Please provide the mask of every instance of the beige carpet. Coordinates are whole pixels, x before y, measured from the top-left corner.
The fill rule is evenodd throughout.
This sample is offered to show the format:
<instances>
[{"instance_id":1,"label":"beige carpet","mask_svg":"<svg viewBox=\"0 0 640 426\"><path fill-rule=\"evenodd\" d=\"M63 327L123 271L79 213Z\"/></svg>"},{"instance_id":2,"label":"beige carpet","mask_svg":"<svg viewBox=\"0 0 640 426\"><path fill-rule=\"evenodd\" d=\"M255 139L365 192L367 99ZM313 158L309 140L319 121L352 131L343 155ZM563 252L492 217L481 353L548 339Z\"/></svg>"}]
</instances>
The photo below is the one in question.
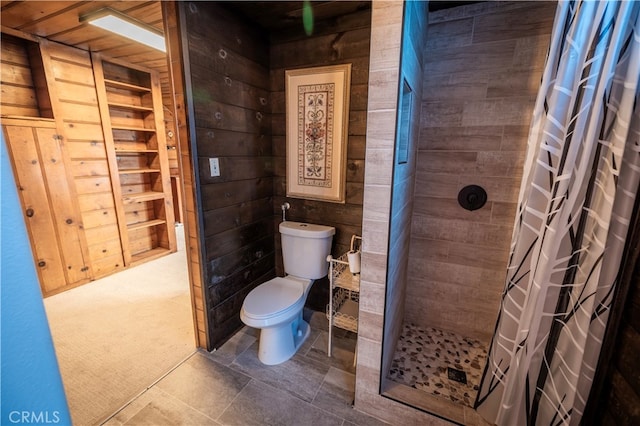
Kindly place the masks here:
<instances>
[{"instance_id":1,"label":"beige carpet","mask_svg":"<svg viewBox=\"0 0 640 426\"><path fill-rule=\"evenodd\" d=\"M195 342L189 290L183 228L179 225L176 229L179 248L178 252L45 299L45 305L74 426L99 424L195 351Z\"/></svg>"}]
</instances>

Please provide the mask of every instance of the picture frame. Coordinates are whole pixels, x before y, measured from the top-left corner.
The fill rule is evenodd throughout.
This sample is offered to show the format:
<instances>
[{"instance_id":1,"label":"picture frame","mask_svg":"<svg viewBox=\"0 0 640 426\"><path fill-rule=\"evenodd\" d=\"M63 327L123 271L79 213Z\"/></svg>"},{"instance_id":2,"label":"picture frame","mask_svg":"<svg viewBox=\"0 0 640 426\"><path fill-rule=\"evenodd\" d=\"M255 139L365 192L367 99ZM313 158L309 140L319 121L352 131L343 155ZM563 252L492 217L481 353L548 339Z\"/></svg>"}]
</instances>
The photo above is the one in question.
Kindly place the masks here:
<instances>
[{"instance_id":1,"label":"picture frame","mask_svg":"<svg viewBox=\"0 0 640 426\"><path fill-rule=\"evenodd\" d=\"M351 64L336 65L292 70L285 70L286 126L286 197L309 199L339 203L345 203L347 141L348 136Z\"/></svg>"}]
</instances>

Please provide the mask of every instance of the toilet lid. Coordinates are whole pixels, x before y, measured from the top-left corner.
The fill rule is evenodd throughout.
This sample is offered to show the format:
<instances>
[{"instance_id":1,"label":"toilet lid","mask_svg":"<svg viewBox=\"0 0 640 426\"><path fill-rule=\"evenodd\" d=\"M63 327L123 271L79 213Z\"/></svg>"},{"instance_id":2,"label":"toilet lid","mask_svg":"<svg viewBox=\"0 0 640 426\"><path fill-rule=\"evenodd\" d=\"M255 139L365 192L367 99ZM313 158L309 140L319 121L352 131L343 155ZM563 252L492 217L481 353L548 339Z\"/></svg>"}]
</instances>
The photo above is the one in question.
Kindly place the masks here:
<instances>
[{"instance_id":1,"label":"toilet lid","mask_svg":"<svg viewBox=\"0 0 640 426\"><path fill-rule=\"evenodd\" d=\"M278 277L260 285L252 290L247 296L244 301L243 306L245 313L256 319L273 316L281 312L290 308L303 297L303 285L299 282L290 279Z\"/></svg>"}]
</instances>

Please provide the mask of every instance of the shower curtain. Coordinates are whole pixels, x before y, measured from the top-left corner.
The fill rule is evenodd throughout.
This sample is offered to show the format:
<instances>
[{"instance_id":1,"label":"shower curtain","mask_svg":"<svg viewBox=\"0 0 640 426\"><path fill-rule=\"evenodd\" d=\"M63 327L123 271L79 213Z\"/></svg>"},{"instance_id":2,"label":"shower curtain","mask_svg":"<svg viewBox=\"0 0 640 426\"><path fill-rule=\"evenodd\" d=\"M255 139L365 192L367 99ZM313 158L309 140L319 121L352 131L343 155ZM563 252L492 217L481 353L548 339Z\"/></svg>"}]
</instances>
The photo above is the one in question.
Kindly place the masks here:
<instances>
[{"instance_id":1,"label":"shower curtain","mask_svg":"<svg viewBox=\"0 0 640 426\"><path fill-rule=\"evenodd\" d=\"M571 1L558 3L549 52L531 124L526 161L501 308L485 371L476 402L477 411L489 421L498 425L579 424L589 394L612 301L640 177L640 99L638 87L640 72L640 2Z\"/></svg>"}]
</instances>

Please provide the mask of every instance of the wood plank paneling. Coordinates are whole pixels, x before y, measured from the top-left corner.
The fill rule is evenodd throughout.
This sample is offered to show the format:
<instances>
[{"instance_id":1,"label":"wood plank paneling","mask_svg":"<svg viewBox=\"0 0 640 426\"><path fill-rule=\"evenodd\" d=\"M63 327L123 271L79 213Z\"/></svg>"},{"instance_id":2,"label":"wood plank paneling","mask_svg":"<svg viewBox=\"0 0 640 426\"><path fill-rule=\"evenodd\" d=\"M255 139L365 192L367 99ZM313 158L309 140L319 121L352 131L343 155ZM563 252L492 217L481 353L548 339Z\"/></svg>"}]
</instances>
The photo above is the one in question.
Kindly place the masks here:
<instances>
[{"instance_id":1,"label":"wood plank paneling","mask_svg":"<svg viewBox=\"0 0 640 426\"><path fill-rule=\"evenodd\" d=\"M113 58L119 58L157 71L160 76L166 109L173 111L172 92L169 77L167 58L164 53L137 43L132 43L125 38L105 31L87 23L79 21L79 17L104 7L110 7L164 32L162 2L156 1L127 2L115 1L67 2L54 2L44 3L32 1L26 2L7 2L2 8L2 24L9 30L20 32L26 35L33 35L88 51L103 53ZM166 129L175 132L175 128L171 126Z\"/></svg>"},{"instance_id":2,"label":"wood plank paneling","mask_svg":"<svg viewBox=\"0 0 640 426\"><path fill-rule=\"evenodd\" d=\"M75 191L61 137L54 121L23 119L3 119L7 137L14 161L14 170L19 188L31 238L31 243L39 270L41 287L46 297L68 288L86 282L92 277L88 251ZM62 269L62 275L53 272L58 268ZM33 194L37 194L37 199L33 199Z\"/></svg>"},{"instance_id":3,"label":"wood plank paneling","mask_svg":"<svg viewBox=\"0 0 640 426\"><path fill-rule=\"evenodd\" d=\"M65 145L68 151L71 158L100 159L104 158L105 147L104 143L93 140L76 141L70 141Z\"/></svg>"},{"instance_id":4,"label":"wood plank paneling","mask_svg":"<svg viewBox=\"0 0 640 426\"><path fill-rule=\"evenodd\" d=\"M244 297L257 283L257 278L274 275L273 264L265 261L274 257L271 199L273 193L269 88L268 52L267 37L257 29L220 5L209 3L191 3L181 9L187 24L189 75L191 83L198 163L197 174L201 189L199 206L205 219L205 229L201 231L199 244L206 264L203 284L207 289L207 313L210 345L215 348L232 332L242 326L238 313ZM210 177L209 157L219 158L221 177ZM224 216L233 212L238 215L229 220ZM247 206L257 207L249 211Z\"/></svg>"},{"instance_id":5,"label":"wood plank paneling","mask_svg":"<svg viewBox=\"0 0 640 426\"><path fill-rule=\"evenodd\" d=\"M8 146L10 152L17 184L20 189L19 193L24 210L37 270L42 290L44 295L58 291L67 285L62 254L59 250L57 232L54 216L48 201L49 197L38 151L37 137L44 137L51 141L55 133L55 123L48 123L48 128L35 128L24 126L4 124L3 128Z\"/></svg>"},{"instance_id":6,"label":"wood plank paneling","mask_svg":"<svg viewBox=\"0 0 640 426\"><path fill-rule=\"evenodd\" d=\"M178 27L178 21L184 22L184 14L178 10L178 5L174 2L162 2L164 25L168 48L170 81L172 82L170 93L176 107L173 116L175 127L174 141L177 147L177 159L182 167L181 179L183 184L183 190L185 230L189 276L191 287L191 296L193 312L194 328L197 346L207 349L211 349L209 334L209 326L206 314L204 289L202 284L203 274L203 256L200 246L199 234L201 226L195 207L198 196L194 187L195 171L192 166L191 159L197 155L189 137L186 112L185 93L186 88L182 65L184 60L189 57L181 48L181 40L183 36Z\"/></svg>"},{"instance_id":7,"label":"wood plank paneling","mask_svg":"<svg viewBox=\"0 0 640 426\"><path fill-rule=\"evenodd\" d=\"M39 152L41 157L41 162L49 191L49 199L58 229L58 242L63 256L65 271L67 278L67 284L77 283L91 278L89 255L86 251L86 242L76 195L75 189L70 172L67 168L63 150L58 135L47 133L38 135Z\"/></svg>"},{"instance_id":8,"label":"wood plank paneling","mask_svg":"<svg viewBox=\"0 0 640 426\"><path fill-rule=\"evenodd\" d=\"M0 105L2 111L2 115L8 115L37 117L41 116L38 104L36 90L31 68L27 47L27 43L32 43L25 40L21 40L3 33L0 45L1 92Z\"/></svg>"},{"instance_id":9,"label":"wood plank paneling","mask_svg":"<svg viewBox=\"0 0 640 426\"><path fill-rule=\"evenodd\" d=\"M369 44L370 6L369 2L328 3L320 8L325 11L316 17L316 34L309 38L300 28L289 28L276 34L267 34L229 9L248 11L239 2L223 5L192 3L179 5L187 50L184 55L193 104L189 106L193 119L196 153L196 186L190 175L184 177L185 190L192 191L198 187L197 201L185 196L187 216L195 213L196 207L203 216L204 230L196 223L188 224L193 267L199 268L199 258L205 263L203 284L195 284L199 277L193 276L198 334L207 334L209 350L217 345L241 325L238 312L245 296L253 287L274 275L273 264L279 264L279 238L274 238L280 216L279 204L284 200L284 98L284 73L286 68L353 62L349 135L355 141L348 147L347 184L347 204L341 205L292 199L293 206L289 218L329 224L337 226L335 255L346 251L351 234L361 234L363 191ZM208 160L212 157L219 158L221 177L210 177ZM288 11L296 8L290 3L270 3L265 12L281 7ZM202 286L208 288L206 306L199 297ZM306 49L326 54L299 57ZM324 310L325 297L318 298L318 309ZM324 289L326 285L319 284L314 287ZM170 45L170 49L179 50L178 46ZM266 27L272 21L264 19ZM186 145L185 152L194 148Z\"/></svg>"},{"instance_id":10,"label":"wood plank paneling","mask_svg":"<svg viewBox=\"0 0 640 426\"><path fill-rule=\"evenodd\" d=\"M159 74L166 109L173 112L175 108L173 103L172 86L169 80L168 63L166 54L138 43L131 42L126 38L110 33L84 22L80 22L79 17L105 7L110 7L162 31L164 27L162 8L162 2L156 1L127 2L115 1L68 2L15 2L3 3L2 10L3 31L23 37L28 37L38 43L39 37L68 46L73 46L87 52L101 53L113 58L117 58L155 70ZM79 64L73 54L65 57L65 49L55 52L57 61L51 61L50 66L55 67L58 78L57 85L60 86L58 109L66 114L78 117L77 122L84 120L94 122L97 118L92 110L83 108L83 104L95 104L92 79L79 80L80 76L91 76L83 72L77 73L76 68L88 65ZM3 107L3 113L34 116L53 117L46 90L44 92L36 80L35 89L36 99L40 110L39 114L31 107L15 106L11 112ZM173 172L177 176L179 167L174 162ZM167 132L175 132L175 126L167 126ZM74 102L67 102L69 95ZM3 80L3 91L7 90Z\"/></svg>"},{"instance_id":11,"label":"wood plank paneling","mask_svg":"<svg viewBox=\"0 0 640 426\"><path fill-rule=\"evenodd\" d=\"M314 26L324 29L309 36L305 35L302 27L292 28L278 32L271 43L271 90L273 118L274 158L274 227L281 221L280 205L285 201L290 203L291 208L287 213L287 220L315 223L336 227L332 254L337 257L349 249L351 234L362 235L362 193L364 181L364 156L366 128L366 116L371 11L369 4L359 4L357 9L343 15L329 17L323 20L318 19ZM343 63L352 63L352 84L349 90L351 97L348 128L346 204L341 204L286 197L286 150L285 87L284 82L285 70ZM328 285L323 279L312 286L305 306L318 311L324 311L329 298ZM276 266L278 275L284 275L279 238L276 238Z\"/></svg>"},{"instance_id":12,"label":"wood plank paneling","mask_svg":"<svg viewBox=\"0 0 640 426\"><path fill-rule=\"evenodd\" d=\"M93 53L93 71L96 82L100 115L103 123L108 165L113 177L113 189L123 251L124 263L128 266L155 259L161 255L176 251L171 185L159 81L157 74L152 70Z\"/></svg>"},{"instance_id":13,"label":"wood plank paneling","mask_svg":"<svg viewBox=\"0 0 640 426\"><path fill-rule=\"evenodd\" d=\"M135 43L130 43L124 38L106 32L85 22L79 22L79 17L85 14L99 9L103 7L111 7L133 18L146 23L162 31L163 25L161 2L157 1L124 2L116 1L100 1L84 2L74 1L40 2L32 1L28 2L12 2L2 8L2 24L18 30L64 44L77 47L86 51L101 52L117 58L123 58L128 56L141 65L146 66L159 58L158 67L166 74L167 63L163 53Z\"/></svg>"},{"instance_id":14,"label":"wood plank paneling","mask_svg":"<svg viewBox=\"0 0 640 426\"><path fill-rule=\"evenodd\" d=\"M54 113L63 130L66 141L65 148L71 164L71 172L82 219L85 239L91 264L99 265L99 270L94 273L94 278L104 276L123 268L124 264L121 252L119 256L113 250L101 251L91 247L100 246L105 241L120 240L116 215L103 213L113 208L114 202L101 121L99 112L92 64L90 55L82 50L46 41L42 41L43 60L48 66L47 70ZM111 234L105 235L107 230L112 230Z\"/></svg>"}]
</instances>

